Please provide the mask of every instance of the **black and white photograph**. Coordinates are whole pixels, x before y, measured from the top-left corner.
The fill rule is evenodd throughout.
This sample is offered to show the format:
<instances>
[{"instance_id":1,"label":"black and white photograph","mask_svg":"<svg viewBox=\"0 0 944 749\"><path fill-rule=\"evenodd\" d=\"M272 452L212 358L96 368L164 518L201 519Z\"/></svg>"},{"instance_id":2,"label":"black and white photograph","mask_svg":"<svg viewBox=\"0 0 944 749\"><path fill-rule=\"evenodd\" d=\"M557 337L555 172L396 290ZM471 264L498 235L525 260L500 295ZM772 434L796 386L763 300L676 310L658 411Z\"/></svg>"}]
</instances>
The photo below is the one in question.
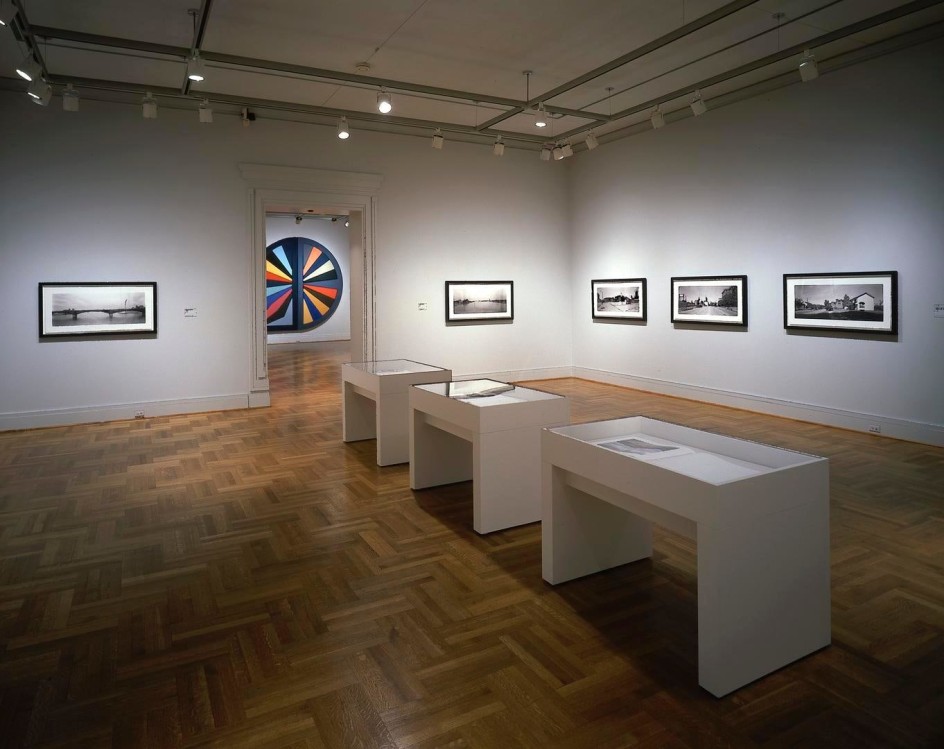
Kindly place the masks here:
<instances>
[{"instance_id":1,"label":"black and white photograph","mask_svg":"<svg viewBox=\"0 0 944 749\"><path fill-rule=\"evenodd\" d=\"M862 332L897 335L897 271L825 274L784 274L784 327L788 329L823 330L846 332Z\"/></svg>"},{"instance_id":2,"label":"black and white photograph","mask_svg":"<svg viewBox=\"0 0 944 749\"><path fill-rule=\"evenodd\" d=\"M513 320L513 281L445 281L446 322Z\"/></svg>"},{"instance_id":3,"label":"black and white photograph","mask_svg":"<svg viewBox=\"0 0 944 749\"><path fill-rule=\"evenodd\" d=\"M678 445L656 442L642 435L630 435L614 439L608 439L594 443L600 446L624 454L631 455L637 458L648 459L675 456L690 453L690 448Z\"/></svg>"},{"instance_id":4,"label":"black and white photograph","mask_svg":"<svg viewBox=\"0 0 944 749\"><path fill-rule=\"evenodd\" d=\"M634 320L645 321L647 316L646 278L624 279L592 280L591 285L592 318L607 320Z\"/></svg>"},{"instance_id":5,"label":"black and white photograph","mask_svg":"<svg viewBox=\"0 0 944 749\"><path fill-rule=\"evenodd\" d=\"M70 336L86 336L150 334L156 333L156 282L135 283L125 282L83 282L79 283L39 283L39 320L41 337Z\"/></svg>"},{"instance_id":6,"label":"black and white photograph","mask_svg":"<svg viewBox=\"0 0 944 749\"><path fill-rule=\"evenodd\" d=\"M671 282L671 319L673 323L690 323L739 326L747 326L747 275L742 275L728 276L672 277Z\"/></svg>"}]
</instances>

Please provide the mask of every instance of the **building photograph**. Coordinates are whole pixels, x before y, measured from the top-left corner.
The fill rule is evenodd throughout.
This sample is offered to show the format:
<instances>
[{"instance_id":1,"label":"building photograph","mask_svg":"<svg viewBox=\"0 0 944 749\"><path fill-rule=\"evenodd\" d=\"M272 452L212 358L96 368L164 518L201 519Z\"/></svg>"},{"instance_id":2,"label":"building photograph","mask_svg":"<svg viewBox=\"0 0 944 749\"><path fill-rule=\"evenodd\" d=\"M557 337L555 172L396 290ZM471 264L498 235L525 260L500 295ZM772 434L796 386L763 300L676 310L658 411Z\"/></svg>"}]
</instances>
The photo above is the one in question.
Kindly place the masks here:
<instances>
[{"instance_id":1,"label":"building photograph","mask_svg":"<svg viewBox=\"0 0 944 749\"><path fill-rule=\"evenodd\" d=\"M0 0L0 558L0 747L299 747L412 749L666 747L932 747L944 745L944 393L944 2L927 0L531 0L465 3L452 0L118 1Z\"/></svg>"}]
</instances>

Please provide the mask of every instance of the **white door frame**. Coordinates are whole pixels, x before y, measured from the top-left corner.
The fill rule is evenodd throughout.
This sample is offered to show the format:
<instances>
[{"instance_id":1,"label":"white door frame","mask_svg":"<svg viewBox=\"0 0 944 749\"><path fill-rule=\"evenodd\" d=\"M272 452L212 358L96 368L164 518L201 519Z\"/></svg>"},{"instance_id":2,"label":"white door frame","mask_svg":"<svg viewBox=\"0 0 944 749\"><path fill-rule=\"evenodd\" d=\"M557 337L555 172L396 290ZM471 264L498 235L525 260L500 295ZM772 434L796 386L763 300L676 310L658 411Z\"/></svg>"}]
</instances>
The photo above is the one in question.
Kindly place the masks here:
<instances>
[{"instance_id":1,"label":"white door frame","mask_svg":"<svg viewBox=\"0 0 944 749\"><path fill-rule=\"evenodd\" d=\"M353 359L372 360L376 358L376 338L374 273L376 197L383 179L382 175L374 174L253 164L238 164L242 177L249 185L250 291L251 324L250 329L250 374L249 407L261 407L270 405L266 342L265 219L267 207L289 204L317 205L325 211L351 214L351 277L349 287L351 306L351 355Z\"/></svg>"}]
</instances>

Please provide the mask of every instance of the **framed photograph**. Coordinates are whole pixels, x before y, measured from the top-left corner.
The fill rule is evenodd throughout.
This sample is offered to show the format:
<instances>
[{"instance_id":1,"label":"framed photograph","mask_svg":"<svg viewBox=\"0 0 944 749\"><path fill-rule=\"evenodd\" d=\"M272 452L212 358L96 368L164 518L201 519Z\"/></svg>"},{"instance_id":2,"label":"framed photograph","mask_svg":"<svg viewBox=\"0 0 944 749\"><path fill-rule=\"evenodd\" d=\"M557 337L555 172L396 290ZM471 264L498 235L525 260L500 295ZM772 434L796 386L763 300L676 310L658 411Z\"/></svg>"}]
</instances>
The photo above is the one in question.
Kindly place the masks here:
<instances>
[{"instance_id":1,"label":"framed photograph","mask_svg":"<svg viewBox=\"0 0 944 749\"><path fill-rule=\"evenodd\" d=\"M823 330L896 335L898 326L897 271L818 274L784 274L784 328L789 329Z\"/></svg>"},{"instance_id":2,"label":"framed photograph","mask_svg":"<svg viewBox=\"0 0 944 749\"><path fill-rule=\"evenodd\" d=\"M732 275L734 276L671 277L671 319L673 323L689 323L736 326L746 326L748 322L747 275Z\"/></svg>"},{"instance_id":3,"label":"framed photograph","mask_svg":"<svg viewBox=\"0 0 944 749\"><path fill-rule=\"evenodd\" d=\"M39 337L125 335L155 334L157 327L156 306L156 282L81 282L77 283L39 283Z\"/></svg>"},{"instance_id":4,"label":"framed photograph","mask_svg":"<svg viewBox=\"0 0 944 749\"><path fill-rule=\"evenodd\" d=\"M646 282L645 277L635 279L623 279L591 280L592 319L633 320L647 321L647 305Z\"/></svg>"},{"instance_id":5,"label":"framed photograph","mask_svg":"<svg viewBox=\"0 0 944 749\"><path fill-rule=\"evenodd\" d=\"M513 320L513 281L445 281L446 322L487 321Z\"/></svg>"}]
</instances>

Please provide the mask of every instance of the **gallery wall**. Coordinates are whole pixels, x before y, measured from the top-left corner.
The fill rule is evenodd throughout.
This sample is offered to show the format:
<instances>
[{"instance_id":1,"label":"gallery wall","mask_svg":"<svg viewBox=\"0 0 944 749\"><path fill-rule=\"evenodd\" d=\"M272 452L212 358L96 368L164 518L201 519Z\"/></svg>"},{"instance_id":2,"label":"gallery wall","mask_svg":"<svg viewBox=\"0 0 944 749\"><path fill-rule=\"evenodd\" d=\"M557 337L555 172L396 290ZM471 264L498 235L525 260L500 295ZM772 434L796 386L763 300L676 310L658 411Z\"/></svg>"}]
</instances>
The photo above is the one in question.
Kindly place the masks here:
<instances>
[{"instance_id":1,"label":"gallery wall","mask_svg":"<svg viewBox=\"0 0 944 749\"><path fill-rule=\"evenodd\" d=\"M944 368L944 318L934 318L933 306L944 302L944 137L944 44L938 41L826 74L808 84L799 84L608 144L573 160L574 361L577 375L859 429L877 426L885 433L944 444L944 403L940 378ZM783 327L783 273L898 270L901 332L896 336L788 332ZM744 330L670 323L670 277L745 273L749 279L749 326ZM647 277L649 294L648 323L605 323L591 321L590 279Z\"/></svg>"},{"instance_id":2,"label":"gallery wall","mask_svg":"<svg viewBox=\"0 0 944 749\"><path fill-rule=\"evenodd\" d=\"M343 284L341 298L335 311L324 323L310 330L299 332L276 332L267 334L268 344L296 343L301 342L351 340L350 291L350 246L349 231L344 222L310 218L304 219L297 225L293 217L279 216L266 216L266 242L267 246L279 240L294 237L304 237L318 242L328 249L337 260Z\"/></svg>"},{"instance_id":3,"label":"gallery wall","mask_svg":"<svg viewBox=\"0 0 944 749\"><path fill-rule=\"evenodd\" d=\"M447 141L443 150L431 149L429 139L354 131L349 141L337 141L334 127L260 119L245 129L237 117L216 116L214 124L198 124L196 112L160 107L158 120L142 120L140 107L82 100L79 113L62 112L57 98L48 108L35 107L23 93L0 91L0 139L11 146L0 149L0 303L6 324L0 328L0 429L160 414L247 406L251 379L250 324L250 200L238 164L253 163L382 174L374 224L378 357L411 358L449 366L458 374L571 372L567 194L564 170L540 161L534 153L509 149L498 159L488 146ZM39 340L37 320L37 283L76 280L156 281L158 285L158 333L151 339ZM514 278L520 312L512 325L448 327L444 324L444 280ZM197 317L184 318L184 307L197 307Z\"/></svg>"}]
</instances>

